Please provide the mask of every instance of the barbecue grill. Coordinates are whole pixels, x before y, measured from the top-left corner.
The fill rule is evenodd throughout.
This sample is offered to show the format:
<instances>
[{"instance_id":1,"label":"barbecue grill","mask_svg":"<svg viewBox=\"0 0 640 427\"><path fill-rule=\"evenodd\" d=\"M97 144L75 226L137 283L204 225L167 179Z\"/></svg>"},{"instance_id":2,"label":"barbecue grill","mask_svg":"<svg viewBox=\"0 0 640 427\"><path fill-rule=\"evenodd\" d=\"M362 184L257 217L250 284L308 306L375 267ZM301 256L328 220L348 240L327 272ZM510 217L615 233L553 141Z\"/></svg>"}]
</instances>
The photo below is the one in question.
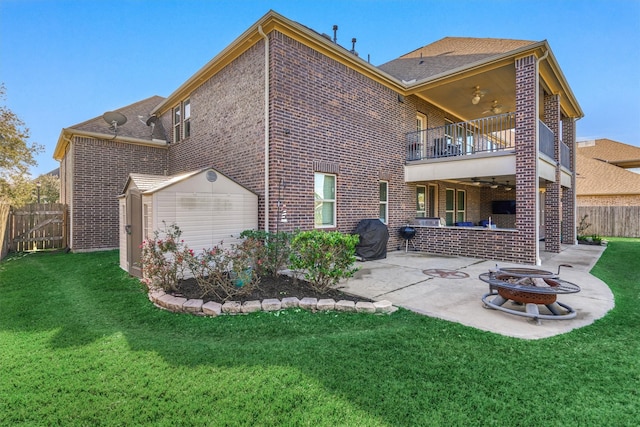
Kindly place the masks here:
<instances>
[{"instance_id":1,"label":"barbecue grill","mask_svg":"<svg viewBox=\"0 0 640 427\"><path fill-rule=\"evenodd\" d=\"M408 250L408 247L410 240L414 238L416 234L416 230L414 227L410 226L406 226L400 227L399 231L400 235L405 241L405 252L409 251Z\"/></svg>"}]
</instances>

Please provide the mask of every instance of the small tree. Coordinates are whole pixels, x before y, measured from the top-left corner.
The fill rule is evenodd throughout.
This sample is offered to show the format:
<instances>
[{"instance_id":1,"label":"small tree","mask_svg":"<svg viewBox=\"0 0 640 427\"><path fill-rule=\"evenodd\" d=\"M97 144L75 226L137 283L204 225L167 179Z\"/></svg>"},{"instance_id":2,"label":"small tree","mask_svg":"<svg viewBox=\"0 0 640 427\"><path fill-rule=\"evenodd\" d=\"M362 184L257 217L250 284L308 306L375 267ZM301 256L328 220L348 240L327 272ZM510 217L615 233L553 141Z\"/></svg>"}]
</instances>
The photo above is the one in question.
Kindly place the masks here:
<instances>
[{"instance_id":1,"label":"small tree","mask_svg":"<svg viewBox=\"0 0 640 427\"><path fill-rule=\"evenodd\" d=\"M10 199L11 189L15 182L19 181L21 177L28 176L28 168L37 164L35 156L43 150L42 146L36 143L28 143L29 135L29 130L23 121L5 105L0 105L0 200L14 204L14 201ZM4 102L6 90L4 84L0 84L0 98Z\"/></svg>"}]
</instances>

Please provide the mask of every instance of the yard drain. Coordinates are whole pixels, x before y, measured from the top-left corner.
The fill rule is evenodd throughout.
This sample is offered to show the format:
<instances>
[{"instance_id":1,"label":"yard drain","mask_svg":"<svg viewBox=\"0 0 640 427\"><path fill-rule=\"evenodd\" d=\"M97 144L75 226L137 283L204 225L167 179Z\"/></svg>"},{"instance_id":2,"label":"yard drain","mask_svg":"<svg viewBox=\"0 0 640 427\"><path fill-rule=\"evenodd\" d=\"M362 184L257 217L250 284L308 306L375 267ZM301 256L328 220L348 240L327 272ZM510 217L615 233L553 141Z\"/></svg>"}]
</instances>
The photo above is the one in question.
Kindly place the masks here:
<instances>
[{"instance_id":1,"label":"yard drain","mask_svg":"<svg viewBox=\"0 0 640 427\"><path fill-rule=\"evenodd\" d=\"M423 273L430 276L448 279L462 279L470 277L468 274L460 271L455 270L443 269L428 269L423 271Z\"/></svg>"}]
</instances>

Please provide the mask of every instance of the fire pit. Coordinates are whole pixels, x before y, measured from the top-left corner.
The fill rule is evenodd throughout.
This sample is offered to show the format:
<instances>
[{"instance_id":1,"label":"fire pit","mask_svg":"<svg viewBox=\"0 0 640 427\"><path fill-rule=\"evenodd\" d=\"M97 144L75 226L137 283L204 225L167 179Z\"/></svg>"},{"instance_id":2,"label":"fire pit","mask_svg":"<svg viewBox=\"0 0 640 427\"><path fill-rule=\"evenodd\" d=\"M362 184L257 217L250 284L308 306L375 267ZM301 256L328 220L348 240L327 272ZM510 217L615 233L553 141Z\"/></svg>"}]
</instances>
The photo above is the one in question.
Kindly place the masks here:
<instances>
[{"instance_id":1,"label":"fire pit","mask_svg":"<svg viewBox=\"0 0 640 427\"><path fill-rule=\"evenodd\" d=\"M490 285L490 292L483 296L482 300L486 308L490 308L521 316L532 318L540 325L540 319L565 320L576 317L576 311L568 305L556 301L558 294L578 293L581 288L577 285L559 278L560 267L572 267L568 265L560 265L557 274L544 270L528 268L504 268L480 274L479 278ZM511 309L503 306L509 300L524 306L524 311ZM544 305L551 314L541 314L537 305Z\"/></svg>"}]
</instances>

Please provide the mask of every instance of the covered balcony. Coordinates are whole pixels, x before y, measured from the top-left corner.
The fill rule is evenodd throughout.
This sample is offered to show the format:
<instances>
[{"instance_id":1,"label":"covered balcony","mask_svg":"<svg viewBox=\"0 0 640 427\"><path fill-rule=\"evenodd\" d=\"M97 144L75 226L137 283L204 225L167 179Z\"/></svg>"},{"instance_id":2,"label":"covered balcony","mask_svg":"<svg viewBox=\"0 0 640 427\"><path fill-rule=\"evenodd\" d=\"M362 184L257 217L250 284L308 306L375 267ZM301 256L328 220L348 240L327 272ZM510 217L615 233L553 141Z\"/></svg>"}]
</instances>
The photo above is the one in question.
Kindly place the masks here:
<instances>
[{"instance_id":1,"label":"covered balcony","mask_svg":"<svg viewBox=\"0 0 640 427\"><path fill-rule=\"evenodd\" d=\"M448 124L406 134L406 155L405 182L441 180L477 181L478 177L494 177L499 176L514 179L516 170L515 157L517 145L515 127L516 122L515 113L511 112L467 121ZM558 162L563 172L561 177L562 185L571 187L570 148L560 140L559 159L556 154L555 135L542 121L538 121L539 146L539 165L540 177L553 183L556 179L555 172Z\"/></svg>"}]
</instances>

